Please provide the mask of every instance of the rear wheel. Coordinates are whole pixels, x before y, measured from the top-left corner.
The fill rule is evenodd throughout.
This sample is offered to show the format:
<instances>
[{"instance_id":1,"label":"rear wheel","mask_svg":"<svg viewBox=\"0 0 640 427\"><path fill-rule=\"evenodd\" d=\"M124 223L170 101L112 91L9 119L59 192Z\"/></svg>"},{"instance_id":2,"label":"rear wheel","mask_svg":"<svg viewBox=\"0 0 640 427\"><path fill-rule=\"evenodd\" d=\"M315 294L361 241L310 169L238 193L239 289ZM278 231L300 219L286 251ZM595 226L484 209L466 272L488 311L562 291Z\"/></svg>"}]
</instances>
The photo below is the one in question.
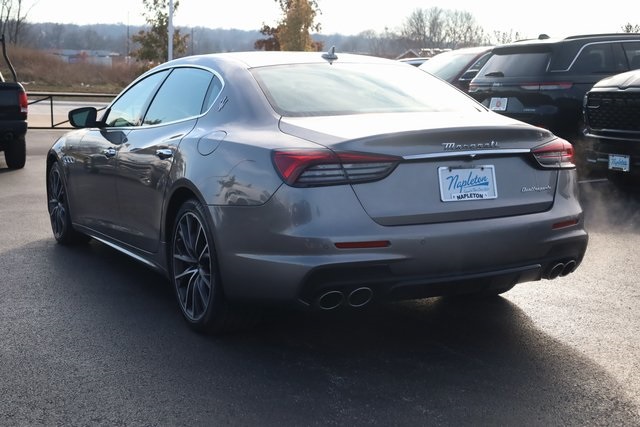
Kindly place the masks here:
<instances>
[{"instance_id":1,"label":"rear wheel","mask_svg":"<svg viewBox=\"0 0 640 427\"><path fill-rule=\"evenodd\" d=\"M62 244L71 244L87 242L90 238L74 229L72 225L65 183L63 179L61 170L59 164L54 162L47 176L47 188L48 210L53 234L56 240Z\"/></svg>"},{"instance_id":2,"label":"rear wheel","mask_svg":"<svg viewBox=\"0 0 640 427\"><path fill-rule=\"evenodd\" d=\"M23 136L15 139L15 140L8 142L5 146L4 152L5 158L7 165L10 169L19 169L24 167L26 160L26 144L25 137Z\"/></svg>"},{"instance_id":3,"label":"rear wheel","mask_svg":"<svg viewBox=\"0 0 640 427\"><path fill-rule=\"evenodd\" d=\"M241 310L233 310L223 295L211 228L208 223L204 206L196 200L188 200L181 207L177 214L172 233L170 259L171 278L178 302L183 315L190 327L199 332L222 333L238 327L246 319L240 319Z\"/></svg>"}]
</instances>

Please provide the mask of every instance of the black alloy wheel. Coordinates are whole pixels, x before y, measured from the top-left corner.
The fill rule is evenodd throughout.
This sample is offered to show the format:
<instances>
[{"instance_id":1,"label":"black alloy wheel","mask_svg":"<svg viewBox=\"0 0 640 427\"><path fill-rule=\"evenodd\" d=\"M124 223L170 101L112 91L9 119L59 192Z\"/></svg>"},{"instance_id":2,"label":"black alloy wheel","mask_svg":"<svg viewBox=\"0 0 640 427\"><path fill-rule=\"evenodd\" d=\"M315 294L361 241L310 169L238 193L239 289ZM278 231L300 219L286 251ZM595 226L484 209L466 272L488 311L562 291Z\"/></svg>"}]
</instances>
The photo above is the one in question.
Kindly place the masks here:
<instances>
[{"instance_id":1,"label":"black alloy wheel","mask_svg":"<svg viewBox=\"0 0 640 427\"><path fill-rule=\"evenodd\" d=\"M171 242L171 258L170 262L171 276L177 299L183 315L190 326L198 332L223 332L228 326L230 314L221 289L212 235L206 217L205 209L201 203L195 200L189 200L183 204L178 213L174 224Z\"/></svg>"},{"instance_id":2,"label":"black alloy wheel","mask_svg":"<svg viewBox=\"0 0 640 427\"><path fill-rule=\"evenodd\" d=\"M65 184L59 164L54 162L47 177L47 188L48 210L53 234L56 240L62 244L71 244L89 241L89 237L76 231L72 226L67 197L67 193Z\"/></svg>"}]
</instances>

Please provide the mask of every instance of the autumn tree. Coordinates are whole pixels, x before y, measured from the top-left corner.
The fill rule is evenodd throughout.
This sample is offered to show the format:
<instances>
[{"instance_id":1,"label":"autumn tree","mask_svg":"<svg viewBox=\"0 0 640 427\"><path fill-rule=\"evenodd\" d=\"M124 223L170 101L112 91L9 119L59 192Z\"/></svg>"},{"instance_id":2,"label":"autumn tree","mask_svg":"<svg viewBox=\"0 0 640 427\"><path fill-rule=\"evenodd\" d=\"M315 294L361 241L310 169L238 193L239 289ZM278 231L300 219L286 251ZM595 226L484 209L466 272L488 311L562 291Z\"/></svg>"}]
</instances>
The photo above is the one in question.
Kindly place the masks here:
<instances>
[{"instance_id":1,"label":"autumn tree","mask_svg":"<svg viewBox=\"0 0 640 427\"><path fill-rule=\"evenodd\" d=\"M132 41L140 46L132 55L141 61L148 61L154 63L160 63L167 60L168 56L168 36L169 10L168 0L143 0L145 9L144 16L149 27L148 30L142 30L132 36ZM175 29L173 39L173 51L176 56L184 55L187 50L188 35L181 35L179 29ZM174 1L174 13L178 9L179 1Z\"/></svg>"},{"instance_id":2,"label":"autumn tree","mask_svg":"<svg viewBox=\"0 0 640 427\"><path fill-rule=\"evenodd\" d=\"M280 6L282 13L282 18L276 27L274 27L264 24L260 32L267 38L257 40L254 45L256 49L265 50L306 51L318 51L322 49L322 43L313 41L311 37L311 30L316 32L320 30L320 24L315 22L317 16L321 13L316 0L274 0Z\"/></svg>"}]
</instances>

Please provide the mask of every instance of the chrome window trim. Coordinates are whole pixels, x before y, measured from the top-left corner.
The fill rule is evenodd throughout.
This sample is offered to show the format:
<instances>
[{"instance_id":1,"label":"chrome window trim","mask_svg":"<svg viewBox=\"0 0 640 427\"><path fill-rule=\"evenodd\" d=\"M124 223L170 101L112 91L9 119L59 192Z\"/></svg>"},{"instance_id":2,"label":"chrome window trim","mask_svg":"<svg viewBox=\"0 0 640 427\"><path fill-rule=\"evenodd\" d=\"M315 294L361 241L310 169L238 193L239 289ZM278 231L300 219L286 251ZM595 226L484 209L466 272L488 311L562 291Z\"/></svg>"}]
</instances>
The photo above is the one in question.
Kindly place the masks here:
<instances>
[{"instance_id":1,"label":"chrome window trim","mask_svg":"<svg viewBox=\"0 0 640 427\"><path fill-rule=\"evenodd\" d=\"M119 127L105 127L105 129L129 130L144 129L148 129L187 121L189 120L198 119L206 115L217 103L226 86L226 82L218 72L213 69L208 67L186 64L177 65L159 68L153 70L153 73L145 73L129 85L120 93L118 97L113 100L106 109L109 109L122 96L132 87L140 81L156 73L168 70L171 72L167 75L168 79L173 71L180 68L185 68L200 69L211 73L221 82L222 86L219 92L212 102L208 109L198 115L191 116L177 120L151 125L147 125ZM157 95L157 90L153 96ZM161 84L158 90L163 86Z\"/></svg>"}]
</instances>

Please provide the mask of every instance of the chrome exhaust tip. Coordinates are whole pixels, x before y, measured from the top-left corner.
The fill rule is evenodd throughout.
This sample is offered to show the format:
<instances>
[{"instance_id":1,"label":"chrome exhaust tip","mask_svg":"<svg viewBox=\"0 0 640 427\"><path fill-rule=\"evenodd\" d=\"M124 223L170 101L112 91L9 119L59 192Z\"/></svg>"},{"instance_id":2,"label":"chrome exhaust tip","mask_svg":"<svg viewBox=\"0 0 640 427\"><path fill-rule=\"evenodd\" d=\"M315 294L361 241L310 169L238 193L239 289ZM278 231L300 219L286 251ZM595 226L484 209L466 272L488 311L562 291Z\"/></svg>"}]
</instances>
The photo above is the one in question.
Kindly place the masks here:
<instances>
[{"instance_id":1,"label":"chrome exhaust tip","mask_svg":"<svg viewBox=\"0 0 640 427\"><path fill-rule=\"evenodd\" d=\"M350 306L355 308L362 307L370 302L373 296L373 292L370 288L366 287L361 287L352 291L348 296L347 301Z\"/></svg>"},{"instance_id":2,"label":"chrome exhaust tip","mask_svg":"<svg viewBox=\"0 0 640 427\"><path fill-rule=\"evenodd\" d=\"M563 277L573 272L577 266L577 262L574 260L569 260L565 265L560 275L561 276Z\"/></svg>"},{"instance_id":3,"label":"chrome exhaust tip","mask_svg":"<svg viewBox=\"0 0 640 427\"><path fill-rule=\"evenodd\" d=\"M562 273L565 267L565 263L556 263L549 271L547 274L547 278L551 280L558 278Z\"/></svg>"},{"instance_id":4,"label":"chrome exhaust tip","mask_svg":"<svg viewBox=\"0 0 640 427\"><path fill-rule=\"evenodd\" d=\"M332 310L337 308L343 304L344 300L344 295L341 291L334 290L323 293L319 296L317 300L317 304L320 309L325 310Z\"/></svg>"}]
</instances>

